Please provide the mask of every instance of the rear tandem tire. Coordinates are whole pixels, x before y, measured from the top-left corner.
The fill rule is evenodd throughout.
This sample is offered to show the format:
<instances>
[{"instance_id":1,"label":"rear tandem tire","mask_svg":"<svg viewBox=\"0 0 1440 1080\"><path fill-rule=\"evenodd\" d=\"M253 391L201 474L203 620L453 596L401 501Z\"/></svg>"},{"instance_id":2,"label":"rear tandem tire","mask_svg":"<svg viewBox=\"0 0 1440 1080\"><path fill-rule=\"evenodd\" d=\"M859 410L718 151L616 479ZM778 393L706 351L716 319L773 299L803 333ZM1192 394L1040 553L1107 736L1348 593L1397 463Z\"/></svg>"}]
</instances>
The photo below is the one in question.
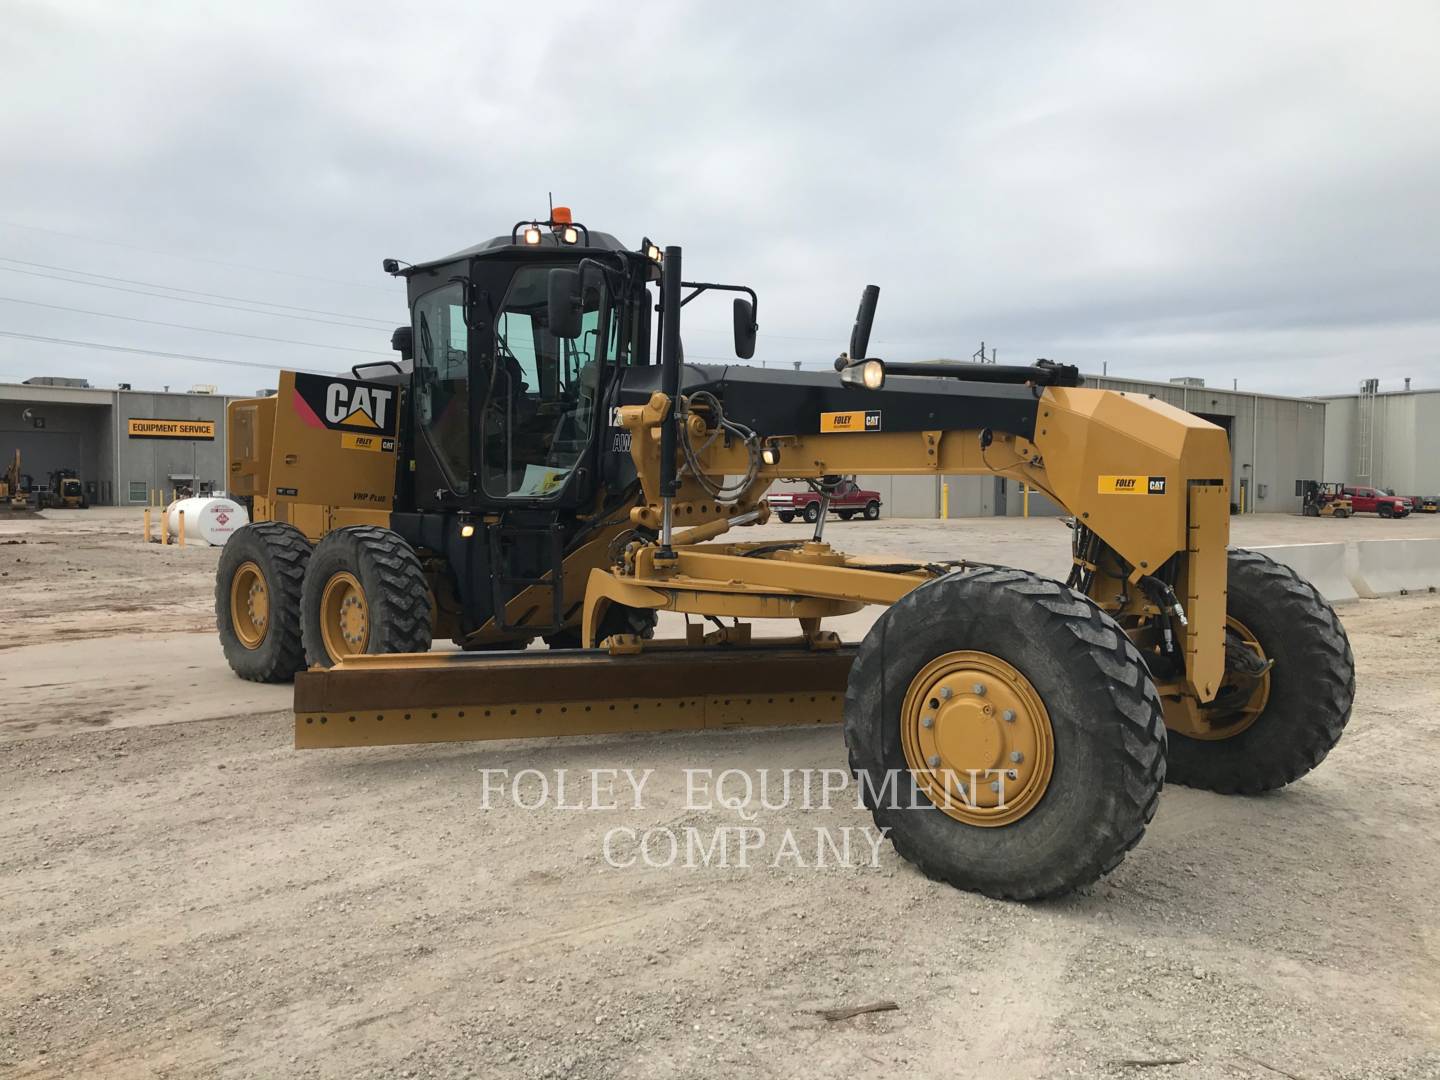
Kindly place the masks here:
<instances>
[{"instance_id":1,"label":"rear tandem tire","mask_svg":"<svg viewBox=\"0 0 1440 1080\"><path fill-rule=\"evenodd\" d=\"M397 532L377 526L353 526L331 531L316 545L305 575L300 608L306 657L311 665L328 668L346 655L428 652L432 645L431 600L427 582L416 553ZM338 619L342 607L352 614Z\"/></svg>"},{"instance_id":2,"label":"rear tandem tire","mask_svg":"<svg viewBox=\"0 0 1440 1080\"><path fill-rule=\"evenodd\" d=\"M1228 562L1227 614L1249 630L1267 659L1275 661L1263 710L1250 725L1229 738L1206 740L1169 733L1169 777L1172 782L1227 794L1254 794L1288 785L1316 767L1340 739L1350 715L1355 688L1353 655L1344 630L1331 606L1312 585L1289 567L1251 550L1231 549Z\"/></svg>"},{"instance_id":3,"label":"rear tandem tire","mask_svg":"<svg viewBox=\"0 0 1440 1080\"><path fill-rule=\"evenodd\" d=\"M302 584L312 548L303 534L291 524L269 521L247 524L230 536L221 551L217 569L215 599L218 634L228 663L238 676L251 681L273 683L289 681L305 664L300 612ZM243 598L246 611L237 607Z\"/></svg>"},{"instance_id":4,"label":"rear tandem tire","mask_svg":"<svg viewBox=\"0 0 1440 1080\"><path fill-rule=\"evenodd\" d=\"M1032 899L1058 895L1090 883L1117 866L1153 817L1165 776L1165 731L1160 700L1141 658L1121 628L1089 599L1054 581L1018 569L990 568L954 573L917 588L885 612L864 640L852 668L845 701L844 731L852 767L877 826L886 830L897 851L929 877L997 898ZM1015 808L1002 818L1003 804L961 819L926 796L924 767L944 765L958 776L988 761L1019 769ZM1014 755L1027 731L1043 733L1032 757ZM906 751L928 738L954 760L923 756L929 749ZM954 686L942 686L933 673L955 670ZM1037 795L1032 785L1046 753L1049 760ZM988 669L1001 676L971 675ZM1020 701L1020 715L1007 704Z\"/></svg>"}]
</instances>

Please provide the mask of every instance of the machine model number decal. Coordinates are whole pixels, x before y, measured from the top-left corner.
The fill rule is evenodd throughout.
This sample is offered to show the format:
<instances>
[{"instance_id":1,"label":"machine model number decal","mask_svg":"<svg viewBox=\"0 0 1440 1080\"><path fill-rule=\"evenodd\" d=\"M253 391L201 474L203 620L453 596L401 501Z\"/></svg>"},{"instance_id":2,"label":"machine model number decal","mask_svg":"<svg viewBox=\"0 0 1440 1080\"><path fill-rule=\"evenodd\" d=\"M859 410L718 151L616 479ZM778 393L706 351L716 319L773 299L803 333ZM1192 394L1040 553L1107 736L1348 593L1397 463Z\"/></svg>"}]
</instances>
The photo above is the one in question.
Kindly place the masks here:
<instances>
[{"instance_id":1,"label":"machine model number decal","mask_svg":"<svg viewBox=\"0 0 1440 1080\"><path fill-rule=\"evenodd\" d=\"M311 426L392 438L396 433L396 391L394 387L345 379L300 373L296 373L293 405L300 418Z\"/></svg>"},{"instance_id":2,"label":"machine model number decal","mask_svg":"<svg viewBox=\"0 0 1440 1080\"><path fill-rule=\"evenodd\" d=\"M276 487L276 495L283 497L298 497L298 489L293 487Z\"/></svg>"},{"instance_id":3,"label":"machine model number decal","mask_svg":"<svg viewBox=\"0 0 1440 1080\"><path fill-rule=\"evenodd\" d=\"M1162 476L1102 475L1098 479L1098 493L1102 494L1161 495L1166 494L1166 478Z\"/></svg>"},{"instance_id":4,"label":"machine model number decal","mask_svg":"<svg viewBox=\"0 0 1440 1080\"><path fill-rule=\"evenodd\" d=\"M395 448L395 442L393 438L343 432L341 436L341 446L347 449L377 452L393 452Z\"/></svg>"},{"instance_id":5,"label":"machine model number decal","mask_svg":"<svg viewBox=\"0 0 1440 1080\"><path fill-rule=\"evenodd\" d=\"M820 429L821 433L836 432L877 432L882 430L882 414L880 410L858 411L822 412L820 416Z\"/></svg>"}]
</instances>

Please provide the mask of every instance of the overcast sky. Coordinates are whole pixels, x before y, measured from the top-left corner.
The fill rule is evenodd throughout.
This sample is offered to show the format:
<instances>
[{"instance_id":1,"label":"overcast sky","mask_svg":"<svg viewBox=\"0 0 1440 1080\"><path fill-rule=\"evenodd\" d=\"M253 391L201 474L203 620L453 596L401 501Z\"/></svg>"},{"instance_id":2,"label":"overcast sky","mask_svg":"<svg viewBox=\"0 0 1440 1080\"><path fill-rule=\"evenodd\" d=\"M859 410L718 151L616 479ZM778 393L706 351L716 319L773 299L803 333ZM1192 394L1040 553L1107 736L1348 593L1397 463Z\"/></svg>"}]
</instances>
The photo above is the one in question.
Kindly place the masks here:
<instances>
[{"instance_id":1,"label":"overcast sky","mask_svg":"<svg viewBox=\"0 0 1440 1080\"><path fill-rule=\"evenodd\" d=\"M758 362L827 365L845 342L862 285L883 288L871 354L898 359L971 356L983 338L1008 363L1045 356L1132 377L1202 376L1212 385L1298 393L1347 392L1363 377L1440 387L1440 6L1433 1L1161 4L594 4L143 3L5 1L0 56L0 331L271 366L252 369L0 336L0 381L54 373L143 386L211 384L238 393L273 384L275 366L334 372L388 352L389 328L406 320L403 288L379 270L385 255L416 261L450 253L545 211L548 191L592 228L684 246L687 276L752 284L760 294ZM728 305L687 306L687 357L726 357Z\"/></svg>"}]
</instances>

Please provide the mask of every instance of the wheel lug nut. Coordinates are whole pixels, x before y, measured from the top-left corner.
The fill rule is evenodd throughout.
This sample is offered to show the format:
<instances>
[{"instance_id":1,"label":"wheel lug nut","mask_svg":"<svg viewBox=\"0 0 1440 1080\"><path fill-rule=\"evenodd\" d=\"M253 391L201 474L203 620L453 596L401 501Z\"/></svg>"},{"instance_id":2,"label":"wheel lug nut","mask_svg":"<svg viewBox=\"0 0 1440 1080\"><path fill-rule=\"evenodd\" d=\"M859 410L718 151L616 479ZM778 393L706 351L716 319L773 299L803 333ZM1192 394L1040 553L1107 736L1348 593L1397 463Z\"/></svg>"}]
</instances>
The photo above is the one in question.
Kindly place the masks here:
<instances>
[{"instance_id":1,"label":"wheel lug nut","mask_svg":"<svg viewBox=\"0 0 1440 1080\"><path fill-rule=\"evenodd\" d=\"M1021 763L1024 759L1023 753L1019 751L1013 751L1010 756L1010 760L1014 763Z\"/></svg>"},{"instance_id":2,"label":"wheel lug nut","mask_svg":"<svg viewBox=\"0 0 1440 1080\"><path fill-rule=\"evenodd\" d=\"M1007 709L1003 711L1002 716L1003 720L1007 722L1014 722L1016 718L1014 710Z\"/></svg>"},{"instance_id":3,"label":"wheel lug nut","mask_svg":"<svg viewBox=\"0 0 1440 1080\"><path fill-rule=\"evenodd\" d=\"M934 715L928 715L922 718L922 726L927 729L933 727L935 719Z\"/></svg>"},{"instance_id":4,"label":"wheel lug nut","mask_svg":"<svg viewBox=\"0 0 1440 1080\"><path fill-rule=\"evenodd\" d=\"M986 693L986 686L982 683L976 683L973 687L973 692L978 696L984 696Z\"/></svg>"},{"instance_id":5,"label":"wheel lug nut","mask_svg":"<svg viewBox=\"0 0 1440 1080\"><path fill-rule=\"evenodd\" d=\"M997 793L1000 791L1000 785L999 781L993 781L990 786L991 791Z\"/></svg>"},{"instance_id":6,"label":"wheel lug nut","mask_svg":"<svg viewBox=\"0 0 1440 1080\"><path fill-rule=\"evenodd\" d=\"M938 693L938 697L942 700L947 700L952 696L953 692L949 687L941 687Z\"/></svg>"},{"instance_id":7,"label":"wheel lug nut","mask_svg":"<svg viewBox=\"0 0 1440 1080\"><path fill-rule=\"evenodd\" d=\"M930 767L934 768L939 766L941 762L941 758L937 755L932 755L927 759L927 763Z\"/></svg>"}]
</instances>

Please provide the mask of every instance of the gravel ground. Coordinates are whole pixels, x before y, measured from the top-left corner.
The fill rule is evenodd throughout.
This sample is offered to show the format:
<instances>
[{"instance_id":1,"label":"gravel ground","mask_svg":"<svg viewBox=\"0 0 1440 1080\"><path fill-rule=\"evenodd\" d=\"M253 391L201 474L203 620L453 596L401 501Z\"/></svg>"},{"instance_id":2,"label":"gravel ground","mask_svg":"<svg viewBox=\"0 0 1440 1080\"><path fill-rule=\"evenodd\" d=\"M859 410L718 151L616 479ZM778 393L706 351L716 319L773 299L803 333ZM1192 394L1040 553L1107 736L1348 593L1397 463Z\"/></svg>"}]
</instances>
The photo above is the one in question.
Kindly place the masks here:
<instances>
[{"instance_id":1,"label":"gravel ground","mask_svg":"<svg viewBox=\"0 0 1440 1080\"><path fill-rule=\"evenodd\" d=\"M1063 900L1025 905L991 901L928 882L882 844L873 860L852 792L807 810L796 787L787 805L738 811L686 790L686 771L832 770L845 762L835 729L638 736L300 753L290 749L290 715L265 698L216 718L119 728L104 715L118 707L93 677L136 634L174 655L188 641L186 682L234 686L206 635L214 551L146 549L130 536L133 513L92 511L46 522L0 522L0 577L0 679L16 687L44 650L69 650L75 699L64 723L23 727L41 692L6 693L0 743L0 1077L692 1077L844 1076L1440 1077L1440 813L1431 779L1439 767L1440 597L1352 603L1341 612L1359 663L1357 709L1345 738L1318 771L1280 794L1238 799L1170 787L1145 841L1103 883ZM966 553L1044 569L1065 551L1056 522L881 523L834 525L830 539L854 550ZM662 840L692 828L709 842L719 830L764 829L748 866L610 866L637 854L628 830ZM1236 522L1239 543L1340 535L1416 535L1428 523L1262 519ZM619 773L613 809L560 809L554 787L560 769L572 783L565 805L591 799L572 784L624 769L653 770L637 810ZM847 865L815 866L815 829L854 839ZM899 1007L829 1022L817 1010L881 1002ZM801 858L774 863L788 828ZM540 770L511 785L491 770ZM148 689L158 709L180 686ZM818 804L823 776L805 787Z\"/></svg>"}]
</instances>

